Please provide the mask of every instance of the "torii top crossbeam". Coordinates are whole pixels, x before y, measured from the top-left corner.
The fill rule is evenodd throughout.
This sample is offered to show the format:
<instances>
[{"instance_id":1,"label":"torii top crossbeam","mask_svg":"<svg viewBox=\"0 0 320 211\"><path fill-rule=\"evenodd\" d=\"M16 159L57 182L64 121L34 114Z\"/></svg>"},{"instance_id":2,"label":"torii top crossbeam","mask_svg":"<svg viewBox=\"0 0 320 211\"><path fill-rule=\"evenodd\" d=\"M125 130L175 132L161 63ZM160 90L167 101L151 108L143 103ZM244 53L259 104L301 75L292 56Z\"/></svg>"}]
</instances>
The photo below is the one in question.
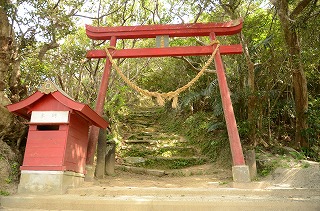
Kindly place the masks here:
<instances>
[{"instance_id":1,"label":"torii top crossbeam","mask_svg":"<svg viewBox=\"0 0 320 211\"><path fill-rule=\"evenodd\" d=\"M218 36L227 35L231 35L239 33L241 31L243 22L242 19L235 20L223 23L198 23L180 24L158 25L127 26L109 27L97 27L86 25L86 33L88 37L94 40L110 40L113 35L119 39L126 39L149 38L153 38L157 36L164 35L168 35L171 37L182 37L203 36L207 36L213 32Z\"/></svg>"},{"instance_id":2,"label":"torii top crossbeam","mask_svg":"<svg viewBox=\"0 0 320 211\"><path fill-rule=\"evenodd\" d=\"M181 37L208 36L211 41L216 40L216 36L220 36L233 35L238 33L242 30L243 20L238 18L237 20L221 23L206 23L159 25L129 26L107 27L95 27L86 25L86 32L89 38L96 40L110 40L110 46L115 47L118 39L154 38L158 36ZM227 127L233 161L233 165L242 167L245 163L233 109L225 75L221 54L242 54L242 47L239 43L232 45L221 45L214 57L218 80ZM213 46L186 46L188 47L174 47L152 48L124 49L108 49L113 58L128 58L151 57L176 56L185 56L208 55L213 54ZM107 59L100 86L96 107L96 112L101 115L103 111L103 107L106 94L111 66L111 62ZM87 159L87 165L93 165L94 153L98 138L98 129L94 127L90 132ZM106 54L105 50L89 50L87 53L87 58L106 58ZM217 48L217 44L212 45Z\"/></svg>"},{"instance_id":3,"label":"torii top crossbeam","mask_svg":"<svg viewBox=\"0 0 320 211\"><path fill-rule=\"evenodd\" d=\"M238 33L241 31L243 23L242 19L239 19L224 23L206 23L159 25L130 26L108 27L95 27L86 25L86 33L88 37L94 40L109 40L113 37L117 39L127 39L150 38L155 38L156 36L167 35L170 37L182 37L205 36L209 36L213 33L217 36L233 35ZM210 55L212 52L212 46L188 46L186 47L154 48L124 49L120 49L113 52L113 58L131 58L152 57L175 56L191 56ZM219 49L221 55L230 54L242 54L242 46L238 44L235 45L221 45ZM106 58L106 54L104 50L89 50L87 54L87 58Z\"/></svg>"}]
</instances>

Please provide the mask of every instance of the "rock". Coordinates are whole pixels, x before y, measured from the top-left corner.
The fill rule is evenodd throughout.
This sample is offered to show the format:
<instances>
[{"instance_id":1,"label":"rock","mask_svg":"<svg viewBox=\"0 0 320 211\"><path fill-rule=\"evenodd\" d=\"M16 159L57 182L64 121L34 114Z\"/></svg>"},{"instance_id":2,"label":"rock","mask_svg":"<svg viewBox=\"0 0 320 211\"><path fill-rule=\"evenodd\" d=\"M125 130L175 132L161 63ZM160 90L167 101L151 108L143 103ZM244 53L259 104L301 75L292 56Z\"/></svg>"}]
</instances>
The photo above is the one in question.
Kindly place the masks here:
<instances>
[{"instance_id":1,"label":"rock","mask_svg":"<svg viewBox=\"0 0 320 211\"><path fill-rule=\"evenodd\" d=\"M135 164L144 163L145 161L146 160L142 157L127 157L125 158L124 159L125 163L130 164Z\"/></svg>"},{"instance_id":2,"label":"rock","mask_svg":"<svg viewBox=\"0 0 320 211\"><path fill-rule=\"evenodd\" d=\"M10 102L8 98L1 92L0 93L0 103L1 101L0 110L0 139L7 143L12 147L15 146L19 147L21 141L26 135L26 125L21 121L19 121L23 119L19 119L9 112L5 106L9 104L10 104Z\"/></svg>"}]
</instances>

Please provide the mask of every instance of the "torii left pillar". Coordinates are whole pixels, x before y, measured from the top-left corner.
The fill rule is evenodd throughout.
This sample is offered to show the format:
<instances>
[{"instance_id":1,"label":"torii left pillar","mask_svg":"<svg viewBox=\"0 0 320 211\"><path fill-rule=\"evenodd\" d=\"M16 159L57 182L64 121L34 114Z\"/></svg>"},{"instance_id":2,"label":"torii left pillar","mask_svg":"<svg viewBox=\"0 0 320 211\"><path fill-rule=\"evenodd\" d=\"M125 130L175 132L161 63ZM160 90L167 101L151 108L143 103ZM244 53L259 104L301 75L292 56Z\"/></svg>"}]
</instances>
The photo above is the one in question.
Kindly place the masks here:
<instances>
[{"instance_id":1,"label":"torii left pillar","mask_svg":"<svg viewBox=\"0 0 320 211\"><path fill-rule=\"evenodd\" d=\"M190 24L131 26L107 27L100 27L86 26L86 33L89 38L96 40L110 40L110 46L115 47L117 39L129 39L154 38L157 36L182 37L205 36L209 36L211 40L215 40L217 36L233 35L239 33L242 28L243 20L240 19L223 23L208 23L204 24L200 23ZM239 136L227 83L221 55L226 54L242 54L242 46L238 44L235 45L221 45L214 58L217 71L217 75L227 127L233 163L232 171L233 173L233 178L235 182L250 182L249 169L245 163ZM121 50L108 49L114 58L130 58L153 57L176 56L193 56L208 55L212 54L212 46L189 46L185 47L144 48L136 49L119 49ZM101 115L103 111L103 106L106 94L111 66L111 62L107 59L105 68L99 91L96 108L96 112ZM87 159L87 166L93 166L94 154L99 133L98 129L93 127L90 132ZM92 50L87 52L87 58L106 58L106 52L103 50ZM91 176L93 178L93 171Z\"/></svg>"},{"instance_id":2,"label":"torii left pillar","mask_svg":"<svg viewBox=\"0 0 320 211\"><path fill-rule=\"evenodd\" d=\"M93 126L90 129L88 141L87 158L86 162L86 166L87 174L85 180L89 181L93 180L94 176L94 169L93 165L94 163L94 156L97 144L97 140L99 135L99 132L100 128ZM96 112L101 115L103 114L103 109L107 91L108 90L108 86L110 75L111 67L112 65L109 59L106 59L106 63L104 69L103 75L101 81L95 109ZM117 41L116 37L112 37L110 40L110 46L116 47L116 41Z\"/></svg>"}]
</instances>

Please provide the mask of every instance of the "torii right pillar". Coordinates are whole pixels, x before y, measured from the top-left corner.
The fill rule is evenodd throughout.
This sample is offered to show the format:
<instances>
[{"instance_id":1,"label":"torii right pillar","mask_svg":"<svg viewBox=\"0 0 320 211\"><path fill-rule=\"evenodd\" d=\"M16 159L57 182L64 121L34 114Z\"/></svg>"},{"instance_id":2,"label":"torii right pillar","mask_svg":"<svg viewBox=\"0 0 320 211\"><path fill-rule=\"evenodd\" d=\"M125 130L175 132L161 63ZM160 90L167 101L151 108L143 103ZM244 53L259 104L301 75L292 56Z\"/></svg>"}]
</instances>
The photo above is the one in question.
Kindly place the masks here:
<instances>
[{"instance_id":1,"label":"torii right pillar","mask_svg":"<svg viewBox=\"0 0 320 211\"><path fill-rule=\"evenodd\" d=\"M250 176L249 167L245 163L243 152L238 131L230 94L227 83L223 62L220 54L219 49L214 58L215 65L217 73L217 77L219 85L220 93L222 100L222 102L227 128L230 145L233 162L232 171L233 177L233 181L243 183L251 181ZM210 36L211 41L216 40L215 33L211 33Z\"/></svg>"}]
</instances>

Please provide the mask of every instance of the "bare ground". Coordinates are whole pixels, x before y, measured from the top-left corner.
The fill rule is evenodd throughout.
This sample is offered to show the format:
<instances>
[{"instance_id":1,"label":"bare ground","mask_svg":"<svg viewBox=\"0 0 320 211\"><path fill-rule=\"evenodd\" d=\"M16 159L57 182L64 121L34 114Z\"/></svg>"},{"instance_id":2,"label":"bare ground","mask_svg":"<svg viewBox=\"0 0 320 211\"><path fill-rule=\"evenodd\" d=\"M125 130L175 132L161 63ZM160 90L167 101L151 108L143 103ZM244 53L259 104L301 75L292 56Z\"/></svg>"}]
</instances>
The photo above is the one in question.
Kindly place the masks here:
<instances>
[{"instance_id":1,"label":"bare ground","mask_svg":"<svg viewBox=\"0 0 320 211\"><path fill-rule=\"evenodd\" d=\"M226 185L232 181L232 175L231 170L223 169L214 169L212 164L206 164L204 165L191 167L180 171L176 171L176 174L165 175L160 177L146 174L137 174L126 171L118 170L115 171L115 175L111 176L106 176L106 178L96 181L101 184L107 186L121 186L144 187L166 187L171 188L186 187L205 187L222 185Z\"/></svg>"},{"instance_id":2,"label":"bare ground","mask_svg":"<svg viewBox=\"0 0 320 211\"><path fill-rule=\"evenodd\" d=\"M197 166L185 169L183 171L179 171L175 174L165 175L160 177L146 174L137 174L120 170L116 170L114 176L107 176L103 179L94 182L103 186L114 187L121 187L125 186L134 187L148 187L177 188L182 187L199 188L214 187L218 188L233 187L232 176L231 169L218 167L212 164L204 164L206 165ZM253 188L289 189L319 189L320 192L320 171L319 162L303 161L309 165L297 165L287 168L277 168L273 173L266 177L260 177L253 181L256 185L250 186Z\"/></svg>"}]
</instances>

